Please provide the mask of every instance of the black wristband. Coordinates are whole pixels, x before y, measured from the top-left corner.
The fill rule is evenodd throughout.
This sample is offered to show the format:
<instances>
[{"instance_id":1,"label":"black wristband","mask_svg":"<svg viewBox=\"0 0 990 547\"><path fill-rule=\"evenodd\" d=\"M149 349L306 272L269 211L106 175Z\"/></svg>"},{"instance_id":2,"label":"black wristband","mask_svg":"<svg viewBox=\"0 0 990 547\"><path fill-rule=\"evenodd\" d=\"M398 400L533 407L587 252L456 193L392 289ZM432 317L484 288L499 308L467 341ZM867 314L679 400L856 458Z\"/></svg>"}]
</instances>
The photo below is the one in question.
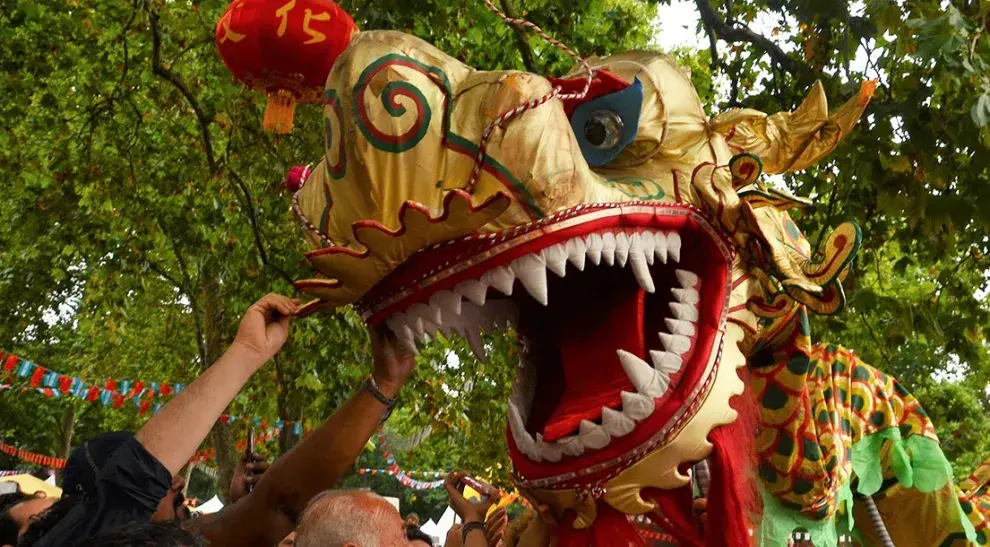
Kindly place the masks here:
<instances>
[{"instance_id":1,"label":"black wristband","mask_svg":"<svg viewBox=\"0 0 990 547\"><path fill-rule=\"evenodd\" d=\"M484 535L485 531L485 525L483 522L473 521L464 524L462 530L462 543L466 544L468 535L471 531L476 530L480 530Z\"/></svg>"},{"instance_id":2,"label":"black wristband","mask_svg":"<svg viewBox=\"0 0 990 547\"><path fill-rule=\"evenodd\" d=\"M363 384L363 388L388 408L379 423L384 423L390 416L394 407L397 402L397 398L391 399L381 393L373 377L369 377Z\"/></svg>"}]
</instances>

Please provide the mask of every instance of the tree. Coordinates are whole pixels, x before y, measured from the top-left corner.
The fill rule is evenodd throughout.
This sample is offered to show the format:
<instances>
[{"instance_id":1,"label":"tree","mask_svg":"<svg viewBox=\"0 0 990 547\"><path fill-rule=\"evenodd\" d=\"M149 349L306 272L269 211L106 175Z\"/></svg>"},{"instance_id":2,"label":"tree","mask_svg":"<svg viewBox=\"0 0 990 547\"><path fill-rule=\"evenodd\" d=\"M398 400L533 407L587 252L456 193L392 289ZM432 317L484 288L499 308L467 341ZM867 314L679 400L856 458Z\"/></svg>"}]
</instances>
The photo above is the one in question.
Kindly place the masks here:
<instances>
[{"instance_id":1,"label":"tree","mask_svg":"<svg viewBox=\"0 0 990 547\"><path fill-rule=\"evenodd\" d=\"M313 162L323 153L318 110L302 105L292 134L276 138L261 131L261 97L233 82L215 51L213 32L224 2L101 2L74 0L61 4L0 0L0 94L0 173L8 183L0 197L0 345L59 371L94 380L117 378L188 382L221 353L245 307L267 291L292 292L291 280L308 276L300 236L280 184L289 165ZM946 6L934 0L908 2L694 1L707 44L674 52L688 67L711 113L742 104L770 112L795 107L815 78L822 79L829 97L848 98L862 79L879 78L878 92L858 130L822 165L778 182L817 202L799 221L816 247L824 230L847 218L860 222L867 238L846 287L850 303L843 315L816 319L815 337L851 347L919 392L938 424L964 423L988 402L978 388L988 383L984 292L990 200L990 68L987 8L972 0ZM508 485L503 415L514 363L511 337L493 338L490 363L477 363L461 340L443 340L425 351L393 424L406 434L432 423L435 432L418 448L402 456L404 465L431 470L467 467ZM368 370L367 336L354 310L344 309L297 323L291 344L235 400L229 413L318 423L352 392ZM479 2L342 0L360 26L412 32L478 69L512 68L559 75L573 68L566 54L501 22ZM586 56L646 47L655 31L656 0L499 0L504 11L532 20ZM52 454L63 449L62 418L74 408L76 440L113 428L136 428L144 418L135 412L11 391L0 394L3 440L15 439L27 449ZM229 483L236 438L246 435L246 424L218 425L210 442L217 447L221 486ZM965 382L943 385L932 382L932 374L957 367ZM952 456L966 463L986 446L960 443ZM271 451L284 451L297 440L289 429ZM953 389L973 394L960 408L951 407Z\"/></svg>"}]
</instances>

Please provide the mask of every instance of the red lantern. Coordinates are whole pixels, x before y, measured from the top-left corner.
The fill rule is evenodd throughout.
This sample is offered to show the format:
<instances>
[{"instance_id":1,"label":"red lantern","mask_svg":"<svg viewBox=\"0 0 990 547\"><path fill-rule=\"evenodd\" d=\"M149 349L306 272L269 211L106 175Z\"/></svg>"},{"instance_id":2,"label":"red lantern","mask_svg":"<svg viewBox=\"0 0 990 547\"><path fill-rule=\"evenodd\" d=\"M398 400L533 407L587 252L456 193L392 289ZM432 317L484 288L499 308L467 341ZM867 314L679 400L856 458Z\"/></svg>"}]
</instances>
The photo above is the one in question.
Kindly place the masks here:
<instances>
[{"instance_id":1,"label":"red lantern","mask_svg":"<svg viewBox=\"0 0 990 547\"><path fill-rule=\"evenodd\" d=\"M286 133L291 131L295 102L318 102L335 59L342 53L358 30L350 16L331 0L234 0L219 20L216 31L216 43L222 59L236 79L257 90L263 90L268 96L263 125L265 129L277 133Z\"/></svg>"}]
</instances>

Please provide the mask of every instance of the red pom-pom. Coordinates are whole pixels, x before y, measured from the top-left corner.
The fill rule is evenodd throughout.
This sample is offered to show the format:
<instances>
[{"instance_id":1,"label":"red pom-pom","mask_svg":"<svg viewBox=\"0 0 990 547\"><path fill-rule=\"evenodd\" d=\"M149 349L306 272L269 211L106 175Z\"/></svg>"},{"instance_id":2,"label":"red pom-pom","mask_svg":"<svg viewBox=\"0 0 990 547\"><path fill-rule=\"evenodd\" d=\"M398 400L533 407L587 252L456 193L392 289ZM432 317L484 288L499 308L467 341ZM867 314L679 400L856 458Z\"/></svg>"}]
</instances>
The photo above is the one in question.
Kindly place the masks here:
<instances>
[{"instance_id":1,"label":"red pom-pom","mask_svg":"<svg viewBox=\"0 0 990 547\"><path fill-rule=\"evenodd\" d=\"M293 166L288 171L285 182L285 187L292 192L296 192L301 189L305 181L309 174L309 170L308 166Z\"/></svg>"}]
</instances>

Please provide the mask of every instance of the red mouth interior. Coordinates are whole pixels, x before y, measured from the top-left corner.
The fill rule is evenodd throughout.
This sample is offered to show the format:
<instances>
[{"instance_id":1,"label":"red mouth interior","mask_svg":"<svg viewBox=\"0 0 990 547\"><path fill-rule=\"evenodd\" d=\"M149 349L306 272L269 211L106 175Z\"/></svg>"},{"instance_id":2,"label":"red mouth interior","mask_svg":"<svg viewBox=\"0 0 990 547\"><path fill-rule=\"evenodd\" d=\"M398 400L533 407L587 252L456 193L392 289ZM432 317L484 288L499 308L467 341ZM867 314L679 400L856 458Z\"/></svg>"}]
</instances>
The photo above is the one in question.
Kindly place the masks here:
<instances>
[{"instance_id":1,"label":"red mouth interior","mask_svg":"<svg viewBox=\"0 0 990 547\"><path fill-rule=\"evenodd\" d=\"M656 264L650 269L657 291L648 293L641 289L628 267L588 264L584 272L569 271L564 278L549 275L549 304L545 307L536 302L520 286L512 295L520 310L519 332L525 338L538 372L538 383L526 427L532 433L542 433L545 441L551 442L576 433L582 420L599 422L603 407L621 409L621 391L636 392L618 359L617 350L625 350L650 363L649 350L663 350L658 333L669 331L663 319L673 317L668 304L674 299L669 289L679 287L674 273L675 269L700 270L702 256L682 252L681 263ZM683 231L684 250L692 248L692 238L708 236Z\"/></svg>"}]
</instances>

